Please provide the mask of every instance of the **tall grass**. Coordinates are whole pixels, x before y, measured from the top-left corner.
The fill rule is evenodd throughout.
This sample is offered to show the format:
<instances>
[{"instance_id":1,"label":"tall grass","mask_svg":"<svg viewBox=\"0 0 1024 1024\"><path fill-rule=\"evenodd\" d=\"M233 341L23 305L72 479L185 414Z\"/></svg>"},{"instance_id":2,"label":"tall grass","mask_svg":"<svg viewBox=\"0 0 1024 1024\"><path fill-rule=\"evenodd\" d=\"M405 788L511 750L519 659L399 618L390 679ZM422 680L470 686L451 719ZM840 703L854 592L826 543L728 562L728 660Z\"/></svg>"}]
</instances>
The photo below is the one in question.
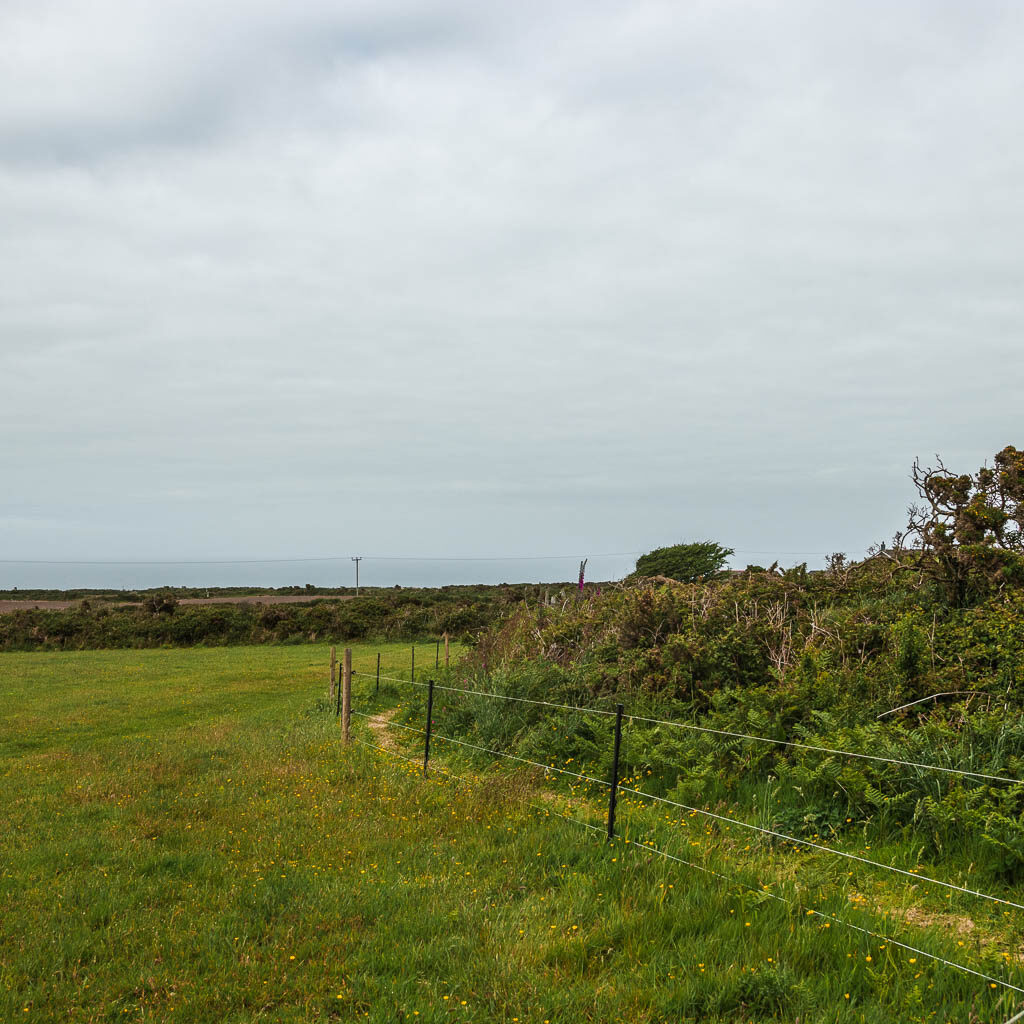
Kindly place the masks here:
<instances>
[{"instance_id":1,"label":"tall grass","mask_svg":"<svg viewBox=\"0 0 1024 1024\"><path fill-rule=\"evenodd\" d=\"M7 824L0 834L0 1019L49 1021L534 1021L850 1021L999 1020L1014 1008L1004 994L878 940L871 940L621 842L611 847L555 810L601 821L602 804L524 770L495 771L489 760L437 746L436 771L426 778L399 754L417 755L419 738L396 729L390 754L357 744L344 750L326 700L326 647L10 654L0 659L0 796ZM861 897L860 919L882 920L871 889L847 882L845 893L817 859L757 846L625 802L622 831L711 866L741 862L742 877L759 882L762 869L778 870L780 895L810 888L827 910ZM961 938L949 923L963 912L939 906L920 943L973 964L988 965L1015 927L984 919ZM357 676L355 707L420 717L419 688L386 683L377 699L371 678ZM385 649L386 674L400 674L408 663L408 646ZM356 648L355 668L373 672L376 647ZM575 733L552 721L552 750ZM356 717L357 739L384 742ZM442 701L437 708L439 734L453 726ZM433 647L417 651L420 665L433 664ZM441 769L457 770L467 781L452 782Z\"/></svg>"}]
</instances>

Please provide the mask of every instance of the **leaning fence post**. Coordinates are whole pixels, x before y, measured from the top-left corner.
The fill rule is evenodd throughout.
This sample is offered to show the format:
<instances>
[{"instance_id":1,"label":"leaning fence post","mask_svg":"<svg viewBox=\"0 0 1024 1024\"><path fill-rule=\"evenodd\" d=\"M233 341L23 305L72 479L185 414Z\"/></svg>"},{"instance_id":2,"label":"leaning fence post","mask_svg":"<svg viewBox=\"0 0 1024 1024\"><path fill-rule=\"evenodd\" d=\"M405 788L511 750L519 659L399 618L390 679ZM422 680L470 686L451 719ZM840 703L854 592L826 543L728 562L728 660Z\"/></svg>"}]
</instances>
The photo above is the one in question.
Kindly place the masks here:
<instances>
[{"instance_id":1,"label":"leaning fence post","mask_svg":"<svg viewBox=\"0 0 1024 1024\"><path fill-rule=\"evenodd\" d=\"M381 655L379 651L377 654L376 679L376 685L375 692L379 693L380 675L380 671Z\"/></svg>"},{"instance_id":2,"label":"leaning fence post","mask_svg":"<svg viewBox=\"0 0 1024 1024\"><path fill-rule=\"evenodd\" d=\"M607 838L611 841L614 837L616 804L619 773L619 766L623 709L623 704L617 704L612 765L610 780L610 791L607 830Z\"/></svg>"},{"instance_id":3,"label":"leaning fence post","mask_svg":"<svg viewBox=\"0 0 1024 1024\"><path fill-rule=\"evenodd\" d=\"M351 698L352 654L351 649L346 648L344 652L343 667L342 706L342 720L343 740L346 745L350 742Z\"/></svg>"},{"instance_id":4,"label":"leaning fence post","mask_svg":"<svg viewBox=\"0 0 1024 1024\"><path fill-rule=\"evenodd\" d=\"M425 747L423 769L424 776L427 776L427 767L429 759L430 743L432 723L432 712L434 688L434 679L428 680L428 694L426 724L425 737Z\"/></svg>"}]
</instances>

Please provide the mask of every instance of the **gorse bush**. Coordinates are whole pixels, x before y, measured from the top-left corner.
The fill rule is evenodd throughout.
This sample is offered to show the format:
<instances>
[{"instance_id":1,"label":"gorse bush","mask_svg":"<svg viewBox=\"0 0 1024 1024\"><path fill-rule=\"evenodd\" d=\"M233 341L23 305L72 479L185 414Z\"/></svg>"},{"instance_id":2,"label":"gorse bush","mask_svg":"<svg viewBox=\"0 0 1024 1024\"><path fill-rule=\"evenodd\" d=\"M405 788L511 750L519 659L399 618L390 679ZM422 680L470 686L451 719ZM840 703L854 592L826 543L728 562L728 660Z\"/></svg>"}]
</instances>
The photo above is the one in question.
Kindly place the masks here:
<instances>
[{"instance_id":1,"label":"gorse bush","mask_svg":"<svg viewBox=\"0 0 1024 1024\"><path fill-rule=\"evenodd\" d=\"M994 455L993 466L984 466L972 474L951 472L939 458L935 467L925 467L916 459L911 474L920 501L910 507L907 528L895 534L892 548L879 547L879 554L890 562L895 573L906 573L938 590L948 604L962 607L1008 587L1024 585L1024 452L1010 445Z\"/></svg>"}]
</instances>

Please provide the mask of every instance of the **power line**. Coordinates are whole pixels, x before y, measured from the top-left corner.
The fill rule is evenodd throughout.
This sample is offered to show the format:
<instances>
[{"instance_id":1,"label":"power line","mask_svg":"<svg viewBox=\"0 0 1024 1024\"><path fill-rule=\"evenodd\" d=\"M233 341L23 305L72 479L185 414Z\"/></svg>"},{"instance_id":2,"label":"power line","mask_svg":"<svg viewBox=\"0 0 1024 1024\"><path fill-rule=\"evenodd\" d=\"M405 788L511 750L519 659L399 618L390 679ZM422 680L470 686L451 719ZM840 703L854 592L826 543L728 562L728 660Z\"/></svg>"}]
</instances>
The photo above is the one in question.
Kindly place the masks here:
<instances>
[{"instance_id":1,"label":"power line","mask_svg":"<svg viewBox=\"0 0 1024 1024\"><path fill-rule=\"evenodd\" d=\"M344 562L354 557L349 555L325 555L281 558L245 559L186 559L170 560L156 559L146 560L134 559L110 560L0 559L0 564L7 565L106 566L142 566L243 565ZM380 555L358 556L370 561L433 562L504 562L576 560L582 557L596 558L635 557L646 552L639 550L629 551L605 552L587 555L581 553L533 555L450 556ZM788 556L806 555L826 557L835 552L827 551L788 551L745 549L734 549L734 553ZM855 549L859 553L864 549Z\"/></svg>"},{"instance_id":2,"label":"power line","mask_svg":"<svg viewBox=\"0 0 1024 1024\"><path fill-rule=\"evenodd\" d=\"M323 556L323 557L260 559L216 559L194 560L54 560L32 559L0 559L0 564L48 565L71 566L85 565L90 566L148 566L163 565L172 566L270 564L343 561L351 556Z\"/></svg>"},{"instance_id":3,"label":"power line","mask_svg":"<svg viewBox=\"0 0 1024 1024\"><path fill-rule=\"evenodd\" d=\"M585 556L579 553L556 555L481 556L366 556L377 561L448 561L471 562L504 561L534 561L557 560L574 560L583 557L601 558L606 557L628 557L635 556L645 553L641 551L627 551L625 552L606 552Z\"/></svg>"},{"instance_id":4,"label":"power line","mask_svg":"<svg viewBox=\"0 0 1024 1024\"><path fill-rule=\"evenodd\" d=\"M58 560L36 559L0 559L0 564L52 565L129 566L134 565L143 566L164 565L168 566L270 564L331 562L343 562L354 557L349 555L254 559L192 559L170 560ZM358 557L371 561L437 562L488 562L573 560L583 557L579 553L562 555L472 556L391 556L375 555ZM595 558L636 556L644 552L635 551L631 552L609 552L588 556Z\"/></svg>"}]
</instances>

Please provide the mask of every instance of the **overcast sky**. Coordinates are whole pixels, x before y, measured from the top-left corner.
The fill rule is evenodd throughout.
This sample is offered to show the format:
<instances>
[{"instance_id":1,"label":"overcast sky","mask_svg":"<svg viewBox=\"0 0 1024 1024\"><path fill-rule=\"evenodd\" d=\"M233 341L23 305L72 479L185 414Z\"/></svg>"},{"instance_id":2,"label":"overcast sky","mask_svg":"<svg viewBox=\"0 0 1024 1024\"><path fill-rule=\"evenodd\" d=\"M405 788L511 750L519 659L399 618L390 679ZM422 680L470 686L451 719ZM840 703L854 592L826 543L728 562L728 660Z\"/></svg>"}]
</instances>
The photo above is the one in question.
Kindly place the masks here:
<instances>
[{"instance_id":1,"label":"overcast sky","mask_svg":"<svg viewBox=\"0 0 1024 1024\"><path fill-rule=\"evenodd\" d=\"M903 525L915 454L969 470L1024 435L1024 8L1017 2L545 3L370 2L0 0L0 560L262 559L338 555L476 556L622 553L705 536L739 549L736 562L801 561L796 552L859 551ZM7 583L82 582L83 570L0 565ZM538 578L539 570L513 562L493 569L496 578Z\"/></svg>"}]
</instances>

